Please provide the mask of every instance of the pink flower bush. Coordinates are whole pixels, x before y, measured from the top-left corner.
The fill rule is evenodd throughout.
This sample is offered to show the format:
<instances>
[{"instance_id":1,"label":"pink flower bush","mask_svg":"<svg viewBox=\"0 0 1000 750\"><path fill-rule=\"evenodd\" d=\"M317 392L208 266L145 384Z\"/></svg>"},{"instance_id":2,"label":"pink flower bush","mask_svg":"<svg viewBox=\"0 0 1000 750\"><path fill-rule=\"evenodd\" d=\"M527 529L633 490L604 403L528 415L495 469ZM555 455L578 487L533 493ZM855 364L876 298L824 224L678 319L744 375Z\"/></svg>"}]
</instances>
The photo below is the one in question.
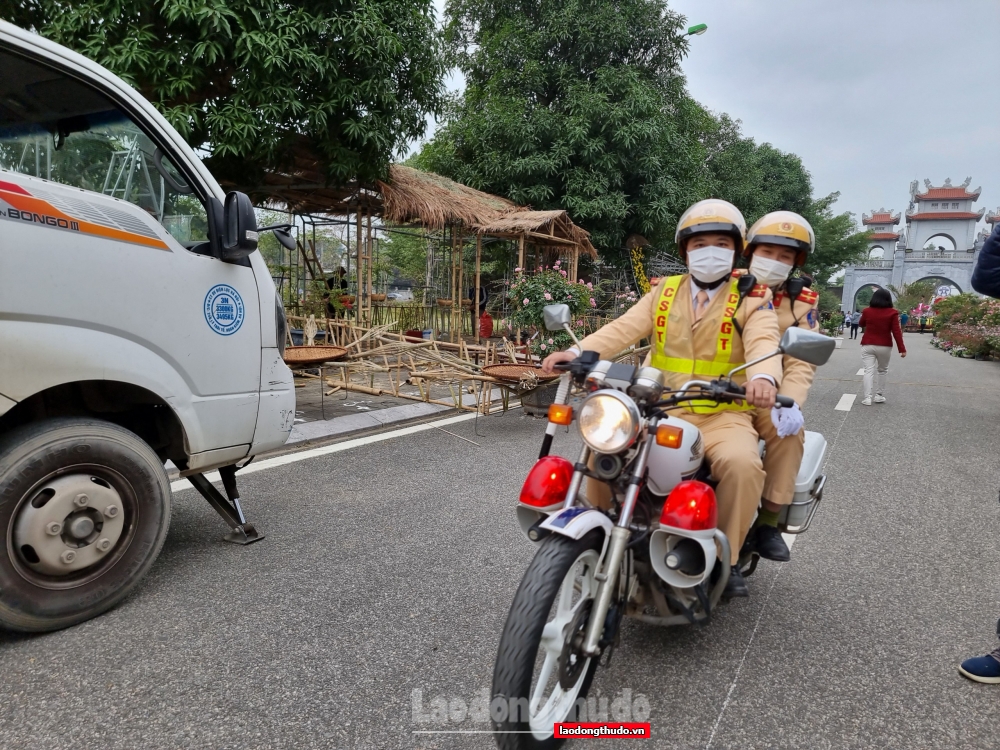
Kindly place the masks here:
<instances>
[{"instance_id":1,"label":"pink flower bush","mask_svg":"<svg viewBox=\"0 0 1000 750\"><path fill-rule=\"evenodd\" d=\"M592 308L596 308L597 306L597 304L594 298L590 298L590 305Z\"/></svg>"},{"instance_id":2,"label":"pink flower bush","mask_svg":"<svg viewBox=\"0 0 1000 750\"><path fill-rule=\"evenodd\" d=\"M545 292L543 296L546 301L550 301L552 298L551 294L547 292Z\"/></svg>"},{"instance_id":3,"label":"pink flower bush","mask_svg":"<svg viewBox=\"0 0 1000 750\"><path fill-rule=\"evenodd\" d=\"M523 305L526 306L530 304L530 300L527 297L523 299Z\"/></svg>"}]
</instances>

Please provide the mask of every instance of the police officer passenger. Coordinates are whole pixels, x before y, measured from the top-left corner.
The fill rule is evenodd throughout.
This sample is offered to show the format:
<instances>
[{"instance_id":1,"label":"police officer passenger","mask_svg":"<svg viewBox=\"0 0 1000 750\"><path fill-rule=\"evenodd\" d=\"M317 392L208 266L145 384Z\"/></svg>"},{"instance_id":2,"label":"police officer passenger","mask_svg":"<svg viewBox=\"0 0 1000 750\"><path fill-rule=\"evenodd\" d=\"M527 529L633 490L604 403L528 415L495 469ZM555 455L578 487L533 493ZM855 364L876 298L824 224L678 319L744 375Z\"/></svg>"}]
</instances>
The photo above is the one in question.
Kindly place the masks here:
<instances>
[{"instance_id":1,"label":"police officer passenger","mask_svg":"<svg viewBox=\"0 0 1000 750\"><path fill-rule=\"evenodd\" d=\"M766 475L760 511L747 540L748 547L764 558L776 561L789 561L790 552L777 527L780 511L793 500L795 481L804 451L804 419L801 411L814 378L816 366L785 355L782 359L783 372L778 394L794 399L794 407L757 410L754 416L755 427L767 446L763 464ZM755 223L748 232L745 254L751 257L749 272L772 291L780 334L795 326L813 331L818 329L818 293L808 288L805 278L789 278L793 271L803 265L816 244L812 226L800 215L786 210L767 214Z\"/></svg>"}]
</instances>

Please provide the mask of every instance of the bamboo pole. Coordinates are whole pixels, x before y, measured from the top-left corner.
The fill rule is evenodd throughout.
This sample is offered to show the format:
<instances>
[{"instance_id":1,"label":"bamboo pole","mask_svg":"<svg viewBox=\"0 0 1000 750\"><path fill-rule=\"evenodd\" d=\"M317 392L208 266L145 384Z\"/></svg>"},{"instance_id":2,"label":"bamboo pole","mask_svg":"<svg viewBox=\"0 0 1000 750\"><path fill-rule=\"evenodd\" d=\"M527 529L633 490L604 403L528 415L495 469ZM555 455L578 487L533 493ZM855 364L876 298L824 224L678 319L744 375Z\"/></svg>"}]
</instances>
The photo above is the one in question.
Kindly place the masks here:
<instances>
[{"instance_id":1,"label":"bamboo pole","mask_svg":"<svg viewBox=\"0 0 1000 750\"><path fill-rule=\"evenodd\" d=\"M366 293L366 309L367 311L366 322L371 323L372 315L372 299L371 301L372 289L373 251L374 253L372 231L372 213L370 209L367 210L366 267L367 272Z\"/></svg>"},{"instance_id":2,"label":"bamboo pole","mask_svg":"<svg viewBox=\"0 0 1000 750\"><path fill-rule=\"evenodd\" d=\"M475 311L473 315L473 327L475 331L475 339L477 346L480 342L480 327L479 320L480 314L479 310L481 289L481 253L482 245L481 243L482 235L477 233L476 238L475 273L475 287L473 307Z\"/></svg>"},{"instance_id":3,"label":"bamboo pole","mask_svg":"<svg viewBox=\"0 0 1000 750\"><path fill-rule=\"evenodd\" d=\"M356 239L357 269L356 297L354 310L355 314L355 320L359 323L363 323L361 316L362 311L363 299L362 295L364 272L362 242L362 215L360 205L356 217Z\"/></svg>"},{"instance_id":4,"label":"bamboo pole","mask_svg":"<svg viewBox=\"0 0 1000 750\"><path fill-rule=\"evenodd\" d=\"M457 247L458 276L457 287L458 293L456 297L457 316L458 324L456 335L457 342L461 344L464 327L464 247L464 236L460 235Z\"/></svg>"}]
</instances>

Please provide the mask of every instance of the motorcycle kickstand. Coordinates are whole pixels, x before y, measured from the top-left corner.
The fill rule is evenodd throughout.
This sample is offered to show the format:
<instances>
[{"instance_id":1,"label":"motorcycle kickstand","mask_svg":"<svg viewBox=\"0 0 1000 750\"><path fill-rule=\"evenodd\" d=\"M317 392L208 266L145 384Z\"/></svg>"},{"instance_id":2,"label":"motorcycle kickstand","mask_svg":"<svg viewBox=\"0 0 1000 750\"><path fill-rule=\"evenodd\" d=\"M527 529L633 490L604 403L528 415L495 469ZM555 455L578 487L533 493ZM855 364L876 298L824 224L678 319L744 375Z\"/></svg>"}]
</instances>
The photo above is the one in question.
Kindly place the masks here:
<instances>
[{"instance_id":1,"label":"motorcycle kickstand","mask_svg":"<svg viewBox=\"0 0 1000 750\"><path fill-rule=\"evenodd\" d=\"M219 471L228 500L200 473L189 475L187 478L191 483L233 530L222 539L228 542L243 545L247 545L264 539L264 535L257 530L254 525L246 521L239 499L239 493L236 486L236 465L220 467Z\"/></svg>"}]
</instances>

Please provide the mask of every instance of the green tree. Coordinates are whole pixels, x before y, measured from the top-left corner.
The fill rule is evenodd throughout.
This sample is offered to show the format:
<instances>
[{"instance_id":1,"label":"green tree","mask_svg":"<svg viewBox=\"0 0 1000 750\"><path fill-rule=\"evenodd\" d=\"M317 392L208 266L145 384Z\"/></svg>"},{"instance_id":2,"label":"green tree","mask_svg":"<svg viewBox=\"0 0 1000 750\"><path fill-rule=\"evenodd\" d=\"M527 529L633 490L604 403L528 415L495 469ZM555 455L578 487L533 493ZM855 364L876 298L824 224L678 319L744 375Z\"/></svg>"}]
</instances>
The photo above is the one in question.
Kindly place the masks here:
<instances>
[{"instance_id":1,"label":"green tree","mask_svg":"<svg viewBox=\"0 0 1000 750\"><path fill-rule=\"evenodd\" d=\"M451 0L447 9L447 32L456 62L466 76L466 89L448 110L445 124L417 158L417 165L537 209L564 208L585 228L608 260L624 257L621 249L629 233L640 233L655 243L670 239L677 215L709 189L703 165L704 149L695 135L705 112L687 97L678 64L687 44L679 37L684 19L659 0L623 0L614 4L595 0Z\"/></svg>"},{"instance_id":2,"label":"green tree","mask_svg":"<svg viewBox=\"0 0 1000 750\"><path fill-rule=\"evenodd\" d=\"M424 134L426 113L440 109L444 63L430 0L300 0L294 3L267 0L0 0L0 16L80 52L120 75L149 99L193 146L208 150L210 166L217 175L246 187L262 185L265 171L287 166L302 139L322 160L326 178L335 184L384 177L391 157L410 140Z\"/></svg>"},{"instance_id":3,"label":"green tree","mask_svg":"<svg viewBox=\"0 0 1000 750\"><path fill-rule=\"evenodd\" d=\"M390 232L386 233L380 241L380 249L387 259L389 264L396 272L399 278L410 280L420 286L424 285L425 281L429 248L429 241L423 234L421 228L414 226L392 226Z\"/></svg>"},{"instance_id":4,"label":"green tree","mask_svg":"<svg viewBox=\"0 0 1000 750\"><path fill-rule=\"evenodd\" d=\"M853 303L853 310L859 310L868 307L874 294L876 287L866 286L856 293Z\"/></svg>"},{"instance_id":5,"label":"green tree","mask_svg":"<svg viewBox=\"0 0 1000 750\"><path fill-rule=\"evenodd\" d=\"M898 288L892 285L888 287L895 297L894 307L901 312L910 312L921 302L930 304L934 297L935 288L932 281L920 281L909 284L904 284Z\"/></svg>"},{"instance_id":6,"label":"green tree","mask_svg":"<svg viewBox=\"0 0 1000 750\"><path fill-rule=\"evenodd\" d=\"M867 256L870 232L860 230L851 212L834 213L833 206L839 197L839 191L811 201L801 213L810 223L814 229L816 240L816 249L809 256L804 268L805 272L811 275L822 285L827 285L831 276L848 264L859 262Z\"/></svg>"},{"instance_id":7,"label":"green tree","mask_svg":"<svg viewBox=\"0 0 1000 750\"><path fill-rule=\"evenodd\" d=\"M759 144L742 134L739 122L724 114L714 116L705 112L699 123L701 140L706 149L705 164L708 173L710 195L724 199L739 207L749 226L766 213L779 210L793 211L804 215L808 213L812 204L811 193L811 179L798 156L780 151L769 143Z\"/></svg>"}]
</instances>

